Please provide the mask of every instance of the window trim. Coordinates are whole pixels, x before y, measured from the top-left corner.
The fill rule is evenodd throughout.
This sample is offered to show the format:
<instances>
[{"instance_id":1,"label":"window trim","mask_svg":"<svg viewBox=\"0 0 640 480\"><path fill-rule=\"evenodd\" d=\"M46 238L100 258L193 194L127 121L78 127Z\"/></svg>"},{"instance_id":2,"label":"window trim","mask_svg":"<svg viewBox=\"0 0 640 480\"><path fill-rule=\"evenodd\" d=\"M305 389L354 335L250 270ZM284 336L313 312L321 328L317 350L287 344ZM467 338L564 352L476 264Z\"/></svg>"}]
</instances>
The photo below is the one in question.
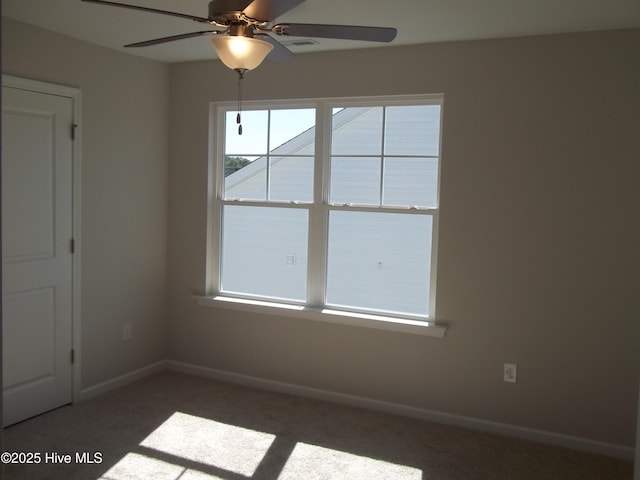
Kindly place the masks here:
<instances>
[{"instance_id":1,"label":"window trim","mask_svg":"<svg viewBox=\"0 0 640 480\"><path fill-rule=\"evenodd\" d=\"M232 297L224 295L195 295L194 298L197 304L204 307L213 307L231 310L294 318L360 327L440 338L444 338L448 327L443 323L430 320L415 320L354 312L349 312L327 308L315 308L309 306Z\"/></svg>"},{"instance_id":2,"label":"window trim","mask_svg":"<svg viewBox=\"0 0 640 480\"><path fill-rule=\"evenodd\" d=\"M440 105L441 126L444 95L439 94L372 97L324 98L301 100L279 100L249 101L244 104L244 110L265 109L271 110L299 108L314 108L316 112L315 142L316 148L316 157L324 160L314 162L314 185L313 202L288 202L224 199L224 163L217 160L224 157L224 133L225 112L238 106L233 102L214 102L210 103L207 214L207 241L205 295L194 295L197 305L292 317L438 337L445 337L446 325L435 322L437 265L437 250L441 157L441 150L438 157L437 207L409 207L329 204L329 191L331 147L331 123L332 117L329 113L334 107L381 106L395 106L425 104ZM351 211L361 211L431 215L433 224L432 237L429 302L431 315L426 317L403 314L394 315L381 312L370 312L363 309L341 309L323 304L326 279L327 239L328 231L329 211L343 209ZM296 207L307 209L309 213L309 232L323 232L323 235L309 235L307 282L307 301L303 304L292 302L282 303L272 299L247 295L237 296L220 291L221 265L219 258L221 245L222 211L225 205L248 205ZM439 132L441 145L442 127Z\"/></svg>"}]
</instances>

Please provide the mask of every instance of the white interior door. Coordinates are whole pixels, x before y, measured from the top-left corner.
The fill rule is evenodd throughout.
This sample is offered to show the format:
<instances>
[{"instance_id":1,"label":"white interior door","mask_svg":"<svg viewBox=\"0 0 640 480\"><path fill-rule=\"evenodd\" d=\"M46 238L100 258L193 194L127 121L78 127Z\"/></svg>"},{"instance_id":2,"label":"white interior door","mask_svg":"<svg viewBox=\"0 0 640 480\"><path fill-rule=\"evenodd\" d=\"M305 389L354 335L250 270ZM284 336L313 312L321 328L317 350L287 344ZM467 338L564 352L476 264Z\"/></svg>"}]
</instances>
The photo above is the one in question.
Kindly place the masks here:
<instances>
[{"instance_id":1,"label":"white interior door","mask_svg":"<svg viewBox=\"0 0 640 480\"><path fill-rule=\"evenodd\" d=\"M72 256L70 248L72 233L72 146L73 100L68 97L4 86L2 90L2 222L3 396L4 405L3 426L9 425L68 403L72 401Z\"/></svg>"}]
</instances>

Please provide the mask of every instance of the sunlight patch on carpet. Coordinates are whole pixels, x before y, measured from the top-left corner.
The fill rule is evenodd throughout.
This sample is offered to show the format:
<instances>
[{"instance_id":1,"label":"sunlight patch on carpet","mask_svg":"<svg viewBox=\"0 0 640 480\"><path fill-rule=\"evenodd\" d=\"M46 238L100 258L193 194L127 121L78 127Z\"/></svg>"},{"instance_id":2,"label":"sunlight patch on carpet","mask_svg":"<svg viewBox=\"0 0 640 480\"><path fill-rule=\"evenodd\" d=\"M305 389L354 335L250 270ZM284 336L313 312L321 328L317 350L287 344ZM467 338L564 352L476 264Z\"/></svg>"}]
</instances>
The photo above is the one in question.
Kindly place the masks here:
<instances>
[{"instance_id":1,"label":"sunlight patch on carpet","mask_svg":"<svg viewBox=\"0 0 640 480\"><path fill-rule=\"evenodd\" d=\"M421 469L387 462L354 454L302 443L298 443L289 458L278 480L317 480L330 478L334 480L368 480L386 478L396 480L419 480L423 478Z\"/></svg>"},{"instance_id":2,"label":"sunlight patch on carpet","mask_svg":"<svg viewBox=\"0 0 640 480\"><path fill-rule=\"evenodd\" d=\"M225 480L219 477L208 475L204 473L184 468L184 467L135 453L129 453L102 476L98 480L197 480Z\"/></svg>"},{"instance_id":3,"label":"sunlight patch on carpet","mask_svg":"<svg viewBox=\"0 0 640 480\"><path fill-rule=\"evenodd\" d=\"M176 412L145 439L139 445L178 457L246 476L251 477L264 457L276 436L179 412Z\"/></svg>"}]
</instances>

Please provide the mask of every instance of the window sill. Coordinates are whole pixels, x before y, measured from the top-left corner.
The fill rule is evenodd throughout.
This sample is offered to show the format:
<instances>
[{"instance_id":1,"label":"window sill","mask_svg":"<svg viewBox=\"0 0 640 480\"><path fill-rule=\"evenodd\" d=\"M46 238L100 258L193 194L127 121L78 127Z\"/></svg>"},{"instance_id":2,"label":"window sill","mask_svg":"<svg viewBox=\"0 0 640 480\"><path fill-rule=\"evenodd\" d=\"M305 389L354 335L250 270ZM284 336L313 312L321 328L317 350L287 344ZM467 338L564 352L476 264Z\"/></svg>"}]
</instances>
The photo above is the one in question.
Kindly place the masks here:
<instances>
[{"instance_id":1,"label":"window sill","mask_svg":"<svg viewBox=\"0 0 640 480\"><path fill-rule=\"evenodd\" d=\"M199 306L213 307L292 317L369 328L434 337L443 338L446 332L446 326L430 321L421 321L368 314L347 312L325 308L317 308L264 301L243 299L221 296L193 296Z\"/></svg>"}]
</instances>

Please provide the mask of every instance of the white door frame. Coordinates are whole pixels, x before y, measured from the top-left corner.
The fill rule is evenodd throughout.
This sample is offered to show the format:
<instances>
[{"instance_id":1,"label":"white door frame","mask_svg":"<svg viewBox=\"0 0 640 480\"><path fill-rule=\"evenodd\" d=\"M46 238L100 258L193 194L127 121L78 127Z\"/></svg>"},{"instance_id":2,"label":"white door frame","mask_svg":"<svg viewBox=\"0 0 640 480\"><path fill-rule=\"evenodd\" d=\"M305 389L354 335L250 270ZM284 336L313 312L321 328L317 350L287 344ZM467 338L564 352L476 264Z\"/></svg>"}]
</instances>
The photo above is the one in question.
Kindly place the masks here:
<instances>
[{"instance_id":1,"label":"white door frame","mask_svg":"<svg viewBox=\"0 0 640 480\"><path fill-rule=\"evenodd\" d=\"M72 366L72 399L74 403L81 399L81 281L81 134L81 106L82 92L78 88L48 83L5 74L2 74L2 86L71 98L72 104L74 125L72 134L74 139L72 143L72 233L74 241L74 253L72 257L72 318L71 322L72 334L72 347L74 354L74 360Z\"/></svg>"}]
</instances>

